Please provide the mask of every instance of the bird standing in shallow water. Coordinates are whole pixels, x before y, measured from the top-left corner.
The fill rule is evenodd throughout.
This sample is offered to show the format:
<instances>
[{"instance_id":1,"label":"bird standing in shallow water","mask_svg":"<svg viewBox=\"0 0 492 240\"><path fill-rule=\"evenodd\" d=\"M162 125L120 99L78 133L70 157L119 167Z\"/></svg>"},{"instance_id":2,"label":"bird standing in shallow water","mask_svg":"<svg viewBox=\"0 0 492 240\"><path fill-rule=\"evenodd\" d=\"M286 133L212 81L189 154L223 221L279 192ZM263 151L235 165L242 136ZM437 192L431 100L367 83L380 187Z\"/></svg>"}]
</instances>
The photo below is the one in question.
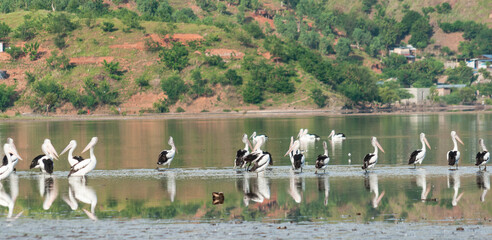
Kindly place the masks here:
<instances>
[{"instance_id":1,"label":"bird standing in shallow water","mask_svg":"<svg viewBox=\"0 0 492 240\"><path fill-rule=\"evenodd\" d=\"M44 154L45 155L39 155L33 159L31 165L30 164L30 169L36 168L40 168L43 174L44 173L52 174L54 169L53 159L58 159L58 155L50 140L45 138L44 142L41 147Z\"/></svg>"},{"instance_id":2,"label":"bird standing in shallow water","mask_svg":"<svg viewBox=\"0 0 492 240\"><path fill-rule=\"evenodd\" d=\"M80 156L73 156L73 153L76 147L77 147L77 143L75 140L71 140L64 150L59 154L60 156L64 154L65 152L69 150L68 155L68 161L70 165L70 167L72 167L79 162L85 160Z\"/></svg>"},{"instance_id":3,"label":"bird standing in shallow water","mask_svg":"<svg viewBox=\"0 0 492 240\"><path fill-rule=\"evenodd\" d=\"M316 170L315 175L317 172L317 170L319 170L323 169L325 173L325 171L327 166L330 160L329 156L328 158L328 153L327 144L325 140L323 143L324 153L323 155L319 155L317 158L315 166Z\"/></svg>"},{"instance_id":4,"label":"bird standing in shallow water","mask_svg":"<svg viewBox=\"0 0 492 240\"><path fill-rule=\"evenodd\" d=\"M424 159L426 155L426 144L428 148L431 149L431 148L426 138L424 133L421 133L420 136L420 140L422 144L422 148L418 150L416 150L412 152L408 163L409 165L414 164L414 168L416 168L416 164L421 164Z\"/></svg>"},{"instance_id":5,"label":"bird standing in shallow water","mask_svg":"<svg viewBox=\"0 0 492 240\"><path fill-rule=\"evenodd\" d=\"M301 173L305 163L305 157L301 152L299 149L300 145L300 141L299 140L293 141L293 137L291 137L291 143L289 149L284 156L285 156L289 155L291 162L292 166L292 170L296 170L300 169L301 171Z\"/></svg>"},{"instance_id":6,"label":"bird standing in shallow water","mask_svg":"<svg viewBox=\"0 0 492 240\"><path fill-rule=\"evenodd\" d=\"M242 141L245 145L244 149L239 149L237 152L236 157L234 161L234 169L237 167L243 168L246 165L244 160L247 155L249 155L249 148L251 148L252 150L251 144L248 139L247 134L244 134L242 140Z\"/></svg>"},{"instance_id":7,"label":"bird standing in shallow water","mask_svg":"<svg viewBox=\"0 0 492 240\"><path fill-rule=\"evenodd\" d=\"M0 166L0 180L2 180L6 178L12 173L14 169L13 160L14 158L18 158L21 159L20 156L17 155L16 150L15 153L12 147L13 146L8 143L6 143L3 148L5 155L7 159L7 165L4 165Z\"/></svg>"},{"instance_id":8,"label":"bird standing in shallow water","mask_svg":"<svg viewBox=\"0 0 492 240\"><path fill-rule=\"evenodd\" d=\"M384 150L383 149L377 140L377 138L373 136L371 140L371 144L372 144L374 148L374 152L372 153L367 154L364 158L364 162L362 168L363 169L367 172L369 168L371 168L375 166L377 162L378 158L378 147L384 154Z\"/></svg>"},{"instance_id":9,"label":"bird standing in shallow water","mask_svg":"<svg viewBox=\"0 0 492 240\"><path fill-rule=\"evenodd\" d=\"M88 173L94 169L97 163L97 160L94 153L94 147L98 141L98 137L93 137L91 140L82 152L83 153L90 149L90 158L81 161L72 166L69 174L68 177L73 176L84 176Z\"/></svg>"},{"instance_id":10,"label":"bird standing in shallow water","mask_svg":"<svg viewBox=\"0 0 492 240\"><path fill-rule=\"evenodd\" d=\"M452 150L448 151L447 155L448 165L451 166L455 165L456 166L456 170L458 169L458 165L460 158L460 151L458 151L457 139L463 146L464 144L455 131L451 131L451 136L453 143L454 146Z\"/></svg>"},{"instance_id":11,"label":"bird standing in shallow water","mask_svg":"<svg viewBox=\"0 0 492 240\"><path fill-rule=\"evenodd\" d=\"M13 153L10 154L12 157L13 170L15 173L16 169L17 168L15 168L19 160L22 160L22 158L17 157L13 157L14 156L20 156L18 153L13 140L12 138L8 138L7 140L7 144L9 144ZM7 165L8 163L7 155L6 154L3 158L3 164L1 165Z\"/></svg>"},{"instance_id":12,"label":"bird standing in shallow water","mask_svg":"<svg viewBox=\"0 0 492 240\"><path fill-rule=\"evenodd\" d=\"M481 166L485 166L484 170L486 171L486 164L489 162L490 158L490 153L488 152L484 143L484 141L481 137L479 140L479 144L481 147L482 148L482 152L478 152L476 155L476 166L479 166L479 170L481 170Z\"/></svg>"},{"instance_id":13,"label":"bird standing in shallow water","mask_svg":"<svg viewBox=\"0 0 492 240\"><path fill-rule=\"evenodd\" d=\"M171 163L174 158L176 153L177 153L177 150L174 143L173 138L174 137L170 136L168 143L171 147L171 149L169 150L163 150L159 155L157 164L159 165L163 165L167 164L169 169Z\"/></svg>"}]
</instances>

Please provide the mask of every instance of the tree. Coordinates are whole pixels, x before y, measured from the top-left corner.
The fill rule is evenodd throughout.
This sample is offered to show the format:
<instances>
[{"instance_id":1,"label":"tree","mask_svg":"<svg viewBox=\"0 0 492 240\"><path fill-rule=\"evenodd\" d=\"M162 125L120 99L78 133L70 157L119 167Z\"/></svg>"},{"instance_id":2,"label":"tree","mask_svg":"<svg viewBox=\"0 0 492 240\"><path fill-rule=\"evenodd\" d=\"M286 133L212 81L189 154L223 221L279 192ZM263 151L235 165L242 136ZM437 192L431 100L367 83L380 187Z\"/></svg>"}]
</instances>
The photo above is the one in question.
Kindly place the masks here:
<instances>
[{"instance_id":1,"label":"tree","mask_svg":"<svg viewBox=\"0 0 492 240\"><path fill-rule=\"evenodd\" d=\"M343 76L344 80L341 84L337 86L337 90L341 92L351 100L356 103L361 102L368 102L376 100L378 95L376 83L375 79L369 70L365 67L354 65L349 65L343 69Z\"/></svg>"},{"instance_id":2,"label":"tree","mask_svg":"<svg viewBox=\"0 0 492 240\"><path fill-rule=\"evenodd\" d=\"M446 70L445 73L448 77L447 82L457 84L459 83L464 84L471 84L476 78L473 73L473 69L467 66L463 63L461 63L459 67L451 68Z\"/></svg>"},{"instance_id":3,"label":"tree","mask_svg":"<svg viewBox=\"0 0 492 240\"><path fill-rule=\"evenodd\" d=\"M401 21L402 25L402 31L403 35L405 35L409 33L411 29L413 24L418 20L422 18L422 15L416 11L410 10L408 11L407 11Z\"/></svg>"},{"instance_id":4,"label":"tree","mask_svg":"<svg viewBox=\"0 0 492 240\"><path fill-rule=\"evenodd\" d=\"M49 68L53 69L57 69L64 70L69 68L69 66L70 66L68 57L67 57L63 54L62 53L59 57L58 55L58 51L54 50L51 52L51 56L46 59L47 64Z\"/></svg>"},{"instance_id":5,"label":"tree","mask_svg":"<svg viewBox=\"0 0 492 240\"><path fill-rule=\"evenodd\" d=\"M101 29L105 32L112 32L117 30L118 29L114 28L114 24L111 22L103 22L103 26L102 24Z\"/></svg>"},{"instance_id":6,"label":"tree","mask_svg":"<svg viewBox=\"0 0 492 240\"><path fill-rule=\"evenodd\" d=\"M103 64L104 68L108 73L111 78L115 80L121 80L123 72L119 70L119 62L111 61L113 62L108 62L105 60L104 59Z\"/></svg>"},{"instance_id":7,"label":"tree","mask_svg":"<svg viewBox=\"0 0 492 240\"><path fill-rule=\"evenodd\" d=\"M11 30L11 29L8 25L3 22L0 22L0 39L5 39L10 34Z\"/></svg>"},{"instance_id":8,"label":"tree","mask_svg":"<svg viewBox=\"0 0 492 240\"><path fill-rule=\"evenodd\" d=\"M243 91L243 100L247 103L257 104L263 101L263 93L260 86L254 82L252 81L250 81L244 86Z\"/></svg>"},{"instance_id":9,"label":"tree","mask_svg":"<svg viewBox=\"0 0 492 240\"><path fill-rule=\"evenodd\" d=\"M303 31L300 36L299 39L303 45L308 47L312 49L318 49L320 44L320 38L318 33L314 31Z\"/></svg>"},{"instance_id":10,"label":"tree","mask_svg":"<svg viewBox=\"0 0 492 240\"><path fill-rule=\"evenodd\" d=\"M243 80L242 77L237 74L236 70L232 69L228 69L228 70L225 74L226 79L233 85L236 86L242 85Z\"/></svg>"},{"instance_id":11,"label":"tree","mask_svg":"<svg viewBox=\"0 0 492 240\"><path fill-rule=\"evenodd\" d=\"M15 91L15 87L14 85L8 86L7 85L2 83L1 85L0 83L0 111L5 111L5 110L13 105L17 97L17 93Z\"/></svg>"},{"instance_id":12,"label":"tree","mask_svg":"<svg viewBox=\"0 0 492 240\"><path fill-rule=\"evenodd\" d=\"M352 38L353 38L356 44L358 49L360 48L360 45L366 45L370 44L371 40L372 37L370 33L366 31L359 28L355 28L352 34Z\"/></svg>"},{"instance_id":13,"label":"tree","mask_svg":"<svg viewBox=\"0 0 492 240\"><path fill-rule=\"evenodd\" d=\"M168 78L164 80L163 78L161 81L161 87L162 89L166 94L168 98L168 103L172 104L176 103L179 99L180 96L188 91L188 87L186 86L184 82L179 76L175 75Z\"/></svg>"},{"instance_id":14,"label":"tree","mask_svg":"<svg viewBox=\"0 0 492 240\"><path fill-rule=\"evenodd\" d=\"M184 45L179 42L173 42L172 45L173 45L171 49L164 48L160 51L159 55L160 61L164 63L169 69L180 71L188 65L189 54L188 51Z\"/></svg>"},{"instance_id":15,"label":"tree","mask_svg":"<svg viewBox=\"0 0 492 240\"><path fill-rule=\"evenodd\" d=\"M326 106L326 101L328 100L328 96L324 95L322 91L320 89L316 88L311 91L311 97L315 103L319 108Z\"/></svg>"},{"instance_id":16,"label":"tree","mask_svg":"<svg viewBox=\"0 0 492 240\"><path fill-rule=\"evenodd\" d=\"M415 22L412 26L410 32L412 36L410 40L409 39L409 43L416 47L421 49L426 47L430 43L430 39L432 35L432 26L431 26L426 18L421 18Z\"/></svg>"},{"instance_id":17,"label":"tree","mask_svg":"<svg viewBox=\"0 0 492 240\"><path fill-rule=\"evenodd\" d=\"M348 59L349 54L352 52L350 45L350 40L347 38L340 38L338 42L335 46L336 55L338 60L344 60Z\"/></svg>"},{"instance_id":18,"label":"tree","mask_svg":"<svg viewBox=\"0 0 492 240\"><path fill-rule=\"evenodd\" d=\"M32 61L36 60L38 55L39 44L37 41L29 44L27 42L24 47L22 49L25 54L25 55L29 55L31 61Z\"/></svg>"}]
</instances>

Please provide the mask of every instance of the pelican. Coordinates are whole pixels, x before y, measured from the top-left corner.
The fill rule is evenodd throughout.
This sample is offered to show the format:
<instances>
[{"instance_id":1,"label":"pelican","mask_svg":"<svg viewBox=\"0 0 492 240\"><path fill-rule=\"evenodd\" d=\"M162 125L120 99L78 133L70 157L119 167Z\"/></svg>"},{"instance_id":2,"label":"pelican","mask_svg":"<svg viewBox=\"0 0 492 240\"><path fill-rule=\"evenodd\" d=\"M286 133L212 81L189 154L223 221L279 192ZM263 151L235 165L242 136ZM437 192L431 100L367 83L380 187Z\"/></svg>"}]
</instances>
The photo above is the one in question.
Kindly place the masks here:
<instances>
[{"instance_id":1,"label":"pelican","mask_svg":"<svg viewBox=\"0 0 492 240\"><path fill-rule=\"evenodd\" d=\"M88 204L92 207L90 212L84 209L83 210L91 220L97 220L95 213L95 208L97 204L98 199L96 193L92 188L87 186L85 178L71 177L68 179L69 185L68 197L63 197L63 199L70 207L74 211L78 209L78 201Z\"/></svg>"},{"instance_id":2,"label":"pelican","mask_svg":"<svg viewBox=\"0 0 492 240\"><path fill-rule=\"evenodd\" d=\"M482 189L482 193L480 197L480 201L483 202L485 201L485 197L487 193L487 192L490 188L490 177L488 172L484 172L482 171L478 173L476 178L476 182L480 190L481 189Z\"/></svg>"},{"instance_id":3,"label":"pelican","mask_svg":"<svg viewBox=\"0 0 492 240\"><path fill-rule=\"evenodd\" d=\"M371 168L375 166L378 160L378 147L384 154L384 150L383 149L377 140L377 138L373 136L371 140L371 142L374 148L374 152L372 153L367 154L364 158L364 162L362 168L363 169L367 172L367 169Z\"/></svg>"},{"instance_id":4,"label":"pelican","mask_svg":"<svg viewBox=\"0 0 492 240\"><path fill-rule=\"evenodd\" d=\"M411 153L408 164L410 164L408 165L414 164L414 168L416 168L416 164L421 164L424 159L426 155L426 146L424 145L428 145L427 146L430 150L431 148L426 138L424 133L421 133L420 136L420 140L422 144L422 148L420 150L416 150Z\"/></svg>"},{"instance_id":5,"label":"pelican","mask_svg":"<svg viewBox=\"0 0 492 240\"><path fill-rule=\"evenodd\" d=\"M384 190L381 194L380 196L379 192L378 183L378 178L377 174L373 173L369 173L368 176L366 174L365 179L365 185L366 189L368 189L375 194L372 200L372 204L373 208L377 208L381 200L385 194Z\"/></svg>"},{"instance_id":6,"label":"pelican","mask_svg":"<svg viewBox=\"0 0 492 240\"><path fill-rule=\"evenodd\" d=\"M0 180L2 180L6 178L14 171L14 167L13 160L14 159L16 158L21 159L19 155L18 156L17 151L14 150L12 145L8 143L5 143L4 146L4 152L7 159L7 164L5 165L0 166Z\"/></svg>"},{"instance_id":7,"label":"pelican","mask_svg":"<svg viewBox=\"0 0 492 240\"><path fill-rule=\"evenodd\" d=\"M304 141L316 141L320 140L320 137L318 135L314 134L308 134L308 129L301 129L298 135L299 140Z\"/></svg>"},{"instance_id":8,"label":"pelican","mask_svg":"<svg viewBox=\"0 0 492 240\"><path fill-rule=\"evenodd\" d=\"M43 144L42 144L41 148L44 154L45 155L39 155L33 159L31 165L30 164L30 169L36 168L40 168L40 169L43 173L47 173L52 174L54 166L53 165L53 159L58 159L58 155L50 140L49 139L45 139Z\"/></svg>"},{"instance_id":9,"label":"pelican","mask_svg":"<svg viewBox=\"0 0 492 240\"><path fill-rule=\"evenodd\" d=\"M455 131L451 131L451 136L454 146L453 150L447 152L447 158L449 167L450 166L456 165L456 169L458 169L458 165L460 158L460 153L458 150L457 139L463 146L464 144Z\"/></svg>"},{"instance_id":10,"label":"pelican","mask_svg":"<svg viewBox=\"0 0 492 240\"><path fill-rule=\"evenodd\" d=\"M341 140L345 140L346 138L345 134L343 133L335 133L335 129L334 131L333 129L328 137L329 139L331 136L331 140L334 141Z\"/></svg>"},{"instance_id":11,"label":"pelican","mask_svg":"<svg viewBox=\"0 0 492 240\"><path fill-rule=\"evenodd\" d=\"M481 166L485 166L484 170L486 171L486 164L489 162L490 158L490 153L488 152L484 143L484 141L481 137L479 140L479 143L482 149L482 152L478 152L476 155L476 166L479 166L479 170L481 170Z\"/></svg>"},{"instance_id":12,"label":"pelican","mask_svg":"<svg viewBox=\"0 0 492 240\"><path fill-rule=\"evenodd\" d=\"M315 168L321 170L321 169L325 171L328 164L330 160L330 159L328 156L328 150L326 141L323 141L324 154L318 156L316 161ZM315 173L316 175L317 171L317 169Z\"/></svg>"},{"instance_id":13,"label":"pelican","mask_svg":"<svg viewBox=\"0 0 492 240\"><path fill-rule=\"evenodd\" d=\"M177 150L174 143L173 138L174 137L170 136L168 143L171 147L171 149L169 150L163 150L159 155L157 164L159 165L163 165L167 164L168 168L169 168L171 163L174 158L176 153L177 153Z\"/></svg>"},{"instance_id":14,"label":"pelican","mask_svg":"<svg viewBox=\"0 0 492 240\"><path fill-rule=\"evenodd\" d=\"M97 160L94 154L94 147L98 141L98 137L93 137L91 140L82 152L83 153L90 149L90 158L81 161L72 166L69 174L68 177L73 176L84 176L88 173L94 169L97 163Z\"/></svg>"},{"instance_id":15,"label":"pelican","mask_svg":"<svg viewBox=\"0 0 492 240\"><path fill-rule=\"evenodd\" d=\"M263 134L257 135L256 130L250 137L252 140L253 145L257 145L255 144L262 138L265 143L268 139L268 136L267 136Z\"/></svg>"},{"instance_id":16,"label":"pelican","mask_svg":"<svg viewBox=\"0 0 492 240\"><path fill-rule=\"evenodd\" d=\"M242 141L245 145L244 149L239 149L237 152L236 157L234 163L234 169L237 167L244 167L245 165L244 157L245 158L248 154L249 156L249 148L251 148L252 150L251 144L248 139L247 134L244 134L242 140Z\"/></svg>"},{"instance_id":17,"label":"pelican","mask_svg":"<svg viewBox=\"0 0 492 240\"><path fill-rule=\"evenodd\" d=\"M77 143L75 140L71 140L64 150L59 154L60 156L64 154L67 150L68 152L68 161L70 165L70 167L72 167L76 164L84 160L81 156L73 156L73 153L76 147L77 147ZM69 150L71 151L68 151Z\"/></svg>"},{"instance_id":18,"label":"pelican","mask_svg":"<svg viewBox=\"0 0 492 240\"><path fill-rule=\"evenodd\" d=\"M292 166L292 170L295 170L300 169L301 171L301 173L305 163L305 157L299 150L300 143L299 140L297 140L293 142L293 137L291 137L291 144L289 148L289 149L284 156L290 155L290 158Z\"/></svg>"},{"instance_id":19,"label":"pelican","mask_svg":"<svg viewBox=\"0 0 492 240\"><path fill-rule=\"evenodd\" d=\"M252 154L248 155L245 159L245 161L249 161L254 166L248 171L258 173L264 171L271 163L273 166L273 160L270 153L261 150L260 147L264 144L266 140L264 138L260 138L256 144L255 148L253 149ZM249 156L253 157L249 158ZM250 159L255 158L252 160Z\"/></svg>"},{"instance_id":20,"label":"pelican","mask_svg":"<svg viewBox=\"0 0 492 240\"><path fill-rule=\"evenodd\" d=\"M17 155L15 156L20 156L18 153L13 140L12 138L7 138L7 144L10 144L11 148L11 149L14 153L9 154L12 156ZM15 168L19 160L21 160L23 159L18 157L14 157L12 158L13 170L15 173L16 169L17 168ZM1 165L7 165L8 163L7 155L6 154L3 158L3 164Z\"/></svg>"}]
</instances>

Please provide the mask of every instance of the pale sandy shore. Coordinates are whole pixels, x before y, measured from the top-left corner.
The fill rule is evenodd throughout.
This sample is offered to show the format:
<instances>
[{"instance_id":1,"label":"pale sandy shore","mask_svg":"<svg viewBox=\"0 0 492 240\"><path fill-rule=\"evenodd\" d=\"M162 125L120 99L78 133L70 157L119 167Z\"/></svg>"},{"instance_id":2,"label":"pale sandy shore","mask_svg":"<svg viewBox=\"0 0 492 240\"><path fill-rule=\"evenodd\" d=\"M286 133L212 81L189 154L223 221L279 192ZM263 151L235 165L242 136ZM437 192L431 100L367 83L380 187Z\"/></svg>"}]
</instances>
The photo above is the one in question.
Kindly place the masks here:
<instances>
[{"instance_id":1,"label":"pale sandy shore","mask_svg":"<svg viewBox=\"0 0 492 240\"><path fill-rule=\"evenodd\" d=\"M46 115L40 114L25 114L18 116L12 116L5 118L0 118L0 121L34 121L39 120L43 121L74 120L112 120L135 119L186 119L241 118L283 117L298 117L321 116L348 116L391 115L404 115L427 114L461 114L466 113L470 114L485 113L492 113L492 106L475 106L462 105L458 106L436 107L400 109L395 111L383 110L370 111L366 112L362 111L346 110L302 110L298 109L262 110L258 110L222 112L180 113L146 114L136 115L97 114L83 115L60 115L50 114Z\"/></svg>"}]
</instances>

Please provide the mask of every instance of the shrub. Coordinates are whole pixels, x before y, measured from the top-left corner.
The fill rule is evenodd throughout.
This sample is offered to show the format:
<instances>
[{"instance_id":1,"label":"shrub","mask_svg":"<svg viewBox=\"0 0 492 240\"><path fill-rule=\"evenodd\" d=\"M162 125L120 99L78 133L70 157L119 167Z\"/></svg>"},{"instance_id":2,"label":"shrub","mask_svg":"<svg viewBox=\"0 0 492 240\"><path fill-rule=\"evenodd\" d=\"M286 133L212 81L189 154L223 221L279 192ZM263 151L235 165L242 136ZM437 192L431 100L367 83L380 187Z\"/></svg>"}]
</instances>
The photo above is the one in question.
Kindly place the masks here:
<instances>
[{"instance_id":1,"label":"shrub","mask_svg":"<svg viewBox=\"0 0 492 240\"><path fill-rule=\"evenodd\" d=\"M102 24L101 29L105 32L112 32L117 30L118 29L114 28L114 24L111 22L103 22L103 26Z\"/></svg>"},{"instance_id":2,"label":"shrub","mask_svg":"<svg viewBox=\"0 0 492 240\"><path fill-rule=\"evenodd\" d=\"M161 87L168 97L168 100L169 104L173 104L177 102L178 101L180 96L188 91L188 87L187 87L182 79L178 76L172 76L165 80L161 80Z\"/></svg>"},{"instance_id":3,"label":"shrub","mask_svg":"<svg viewBox=\"0 0 492 240\"><path fill-rule=\"evenodd\" d=\"M146 51L154 53L154 52L158 52L163 49L162 48L159 42L154 41L150 38L147 38L145 41L145 49Z\"/></svg>"},{"instance_id":4,"label":"shrub","mask_svg":"<svg viewBox=\"0 0 492 240\"><path fill-rule=\"evenodd\" d=\"M68 14L62 13L49 13L46 18L44 18L43 22L43 26L45 30L49 33L61 35L62 34L66 34L73 31L74 30L78 27L78 23L72 22Z\"/></svg>"},{"instance_id":5,"label":"shrub","mask_svg":"<svg viewBox=\"0 0 492 240\"><path fill-rule=\"evenodd\" d=\"M191 8L185 8L178 10L173 13L173 18L176 22L180 22L187 23L192 22L198 19L198 17L196 16Z\"/></svg>"},{"instance_id":6,"label":"shrub","mask_svg":"<svg viewBox=\"0 0 492 240\"><path fill-rule=\"evenodd\" d=\"M33 23L31 22L26 22L25 20L25 22L17 27L14 33L14 37L22 40L27 41L34 38L36 35L36 29Z\"/></svg>"},{"instance_id":7,"label":"shrub","mask_svg":"<svg viewBox=\"0 0 492 240\"><path fill-rule=\"evenodd\" d=\"M0 39L4 39L10 34L11 30L11 29L8 25L3 22L0 22Z\"/></svg>"},{"instance_id":8,"label":"shrub","mask_svg":"<svg viewBox=\"0 0 492 240\"><path fill-rule=\"evenodd\" d=\"M11 85L12 86L8 86L5 84L0 84L0 111L4 111L8 108L12 106L17 98L17 92L15 92L15 86Z\"/></svg>"},{"instance_id":9,"label":"shrub","mask_svg":"<svg viewBox=\"0 0 492 240\"><path fill-rule=\"evenodd\" d=\"M50 57L46 59L47 64L49 68L53 69L57 69L64 70L69 68L70 66L68 57L62 54L58 56L58 52L55 50L53 50Z\"/></svg>"},{"instance_id":10,"label":"shrub","mask_svg":"<svg viewBox=\"0 0 492 240\"><path fill-rule=\"evenodd\" d=\"M244 86L243 93L243 98L246 103L250 103L255 104L261 103L263 100L263 94L261 89L258 85L251 81L250 81Z\"/></svg>"},{"instance_id":11,"label":"shrub","mask_svg":"<svg viewBox=\"0 0 492 240\"><path fill-rule=\"evenodd\" d=\"M182 108L182 107L178 107L176 110L177 113L181 113L186 111Z\"/></svg>"},{"instance_id":12,"label":"shrub","mask_svg":"<svg viewBox=\"0 0 492 240\"><path fill-rule=\"evenodd\" d=\"M36 79L36 76L32 73L26 71L25 73L26 75L27 83L30 84L34 83Z\"/></svg>"},{"instance_id":13,"label":"shrub","mask_svg":"<svg viewBox=\"0 0 492 240\"><path fill-rule=\"evenodd\" d=\"M316 88L311 91L311 97L317 106L320 108L324 107L328 98L327 96L323 94L323 93L320 89Z\"/></svg>"},{"instance_id":14,"label":"shrub","mask_svg":"<svg viewBox=\"0 0 492 240\"><path fill-rule=\"evenodd\" d=\"M123 72L119 70L119 62L111 61L113 62L108 62L105 60L104 59L103 64L104 68L107 72L109 75L109 77L115 80L121 80L122 78Z\"/></svg>"},{"instance_id":15,"label":"shrub","mask_svg":"<svg viewBox=\"0 0 492 240\"><path fill-rule=\"evenodd\" d=\"M150 86L149 82L149 78L148 76L144 74L139 77L135 79L135 83L140 87L142 88Z\"/></svg>"},{"instance_id":16,"label":"shrub","mask_svg":"<svg viewBox=\"0 0 492 240\"><path fill-rule=\"evenodd\" d=\"M171 49L165 49L167 48L162 49L160 53L159 54L160 61L164 63L169 69L180 71L188 65L189 53L185 46L182 44L178 42L173 42L173 45Z\"/></svg>"},{"instance_id":17,"label":"shrub","mask_svg":"<svg viewBox=\"0 0 492 240\"><path fill-rule=\"evenodd\" d=\"M169 102L167 100L163 99L164 100L159 100L159 101L154 103L153 106L156 110L156 112L161 113L165 113L169 112Z\"/></svg>"},{"instance_id":18,"label":"shrub","mask_svg":"<svg viewBox=\"0 0 492 240\"><path fill-rule=\"evenodd\" d=\"M225 78L227 79L229 83L235 86L243 85L242 84L243 80L242 77L237 74L236 70L230 69L225 73Z\"/></svg>"},{"instance_id":19,"label":"shrub","mask_svg":"<svg viewBox=\"0 0 492 240\"><path fill-rule=\"evenodd\" d=\"M8 50L7 48L6 51L11 57L13 61L14 59L14 61L18 59L19 58L24 55L24 53L20 47L11 46Z\"/></svg>"},{"instance_id":20,"label":"shrub","mask_svg":"<svg viewBox=\"0 0 492 240\"><path fill-rule=\"evenodd\" d=\"M65 37L62 35L56 35L58 36L54 37L54 43L57 48L61 50L67 46L66 44Z\"/></svg>"},{"instance_id":21,"label":"shrub","mask_svg":"<svg viewBox=\"0 0 492 240\"><path fill-rule=\"evenodd\" d=\"M212 55L210 56L205 56L205 63L206 63L210 66L216 66L220 68L226 68L225 63L221 57L217 55Z\"/></svg>"},{"instance_id":22,"label":"shrub","mask_svg":"<svg viewBox=\"0 0 492 240\"><path fill-rule=\"evenodd\" d=\"M84 82L84 88L88 95L91 96L95 99L97 99L97 103L100 104L117 104L118 94L118 92L112 89L108 81L104 80L97 83L92 79L91 78L87 78Z\"/></svg>"},{"instance_id":23,"label":"shrub","mask_svg":"<svg viewBox=\"0 0 492 240\"><path fill-rule=\"evenodd\" d=\"M258 23L255 21L252 22L244 25L243 24L243 29L250 34L253 38L257 39L261 39L265 37L265 35L262 30Z\"/></svg>"},{"instance_id":24,"label":"shrub","mask_svg":"<svg viewBox=\"0 0 492 240\"><path fill-rule=\"evenodd\" d=\"M25 55L29 55L30 60L33 61L37 59L38 55L39 44L36 40L36 42L28 44L27 42L24 47L22 49L25 54Z\"/></svg>"}]
</instances>

